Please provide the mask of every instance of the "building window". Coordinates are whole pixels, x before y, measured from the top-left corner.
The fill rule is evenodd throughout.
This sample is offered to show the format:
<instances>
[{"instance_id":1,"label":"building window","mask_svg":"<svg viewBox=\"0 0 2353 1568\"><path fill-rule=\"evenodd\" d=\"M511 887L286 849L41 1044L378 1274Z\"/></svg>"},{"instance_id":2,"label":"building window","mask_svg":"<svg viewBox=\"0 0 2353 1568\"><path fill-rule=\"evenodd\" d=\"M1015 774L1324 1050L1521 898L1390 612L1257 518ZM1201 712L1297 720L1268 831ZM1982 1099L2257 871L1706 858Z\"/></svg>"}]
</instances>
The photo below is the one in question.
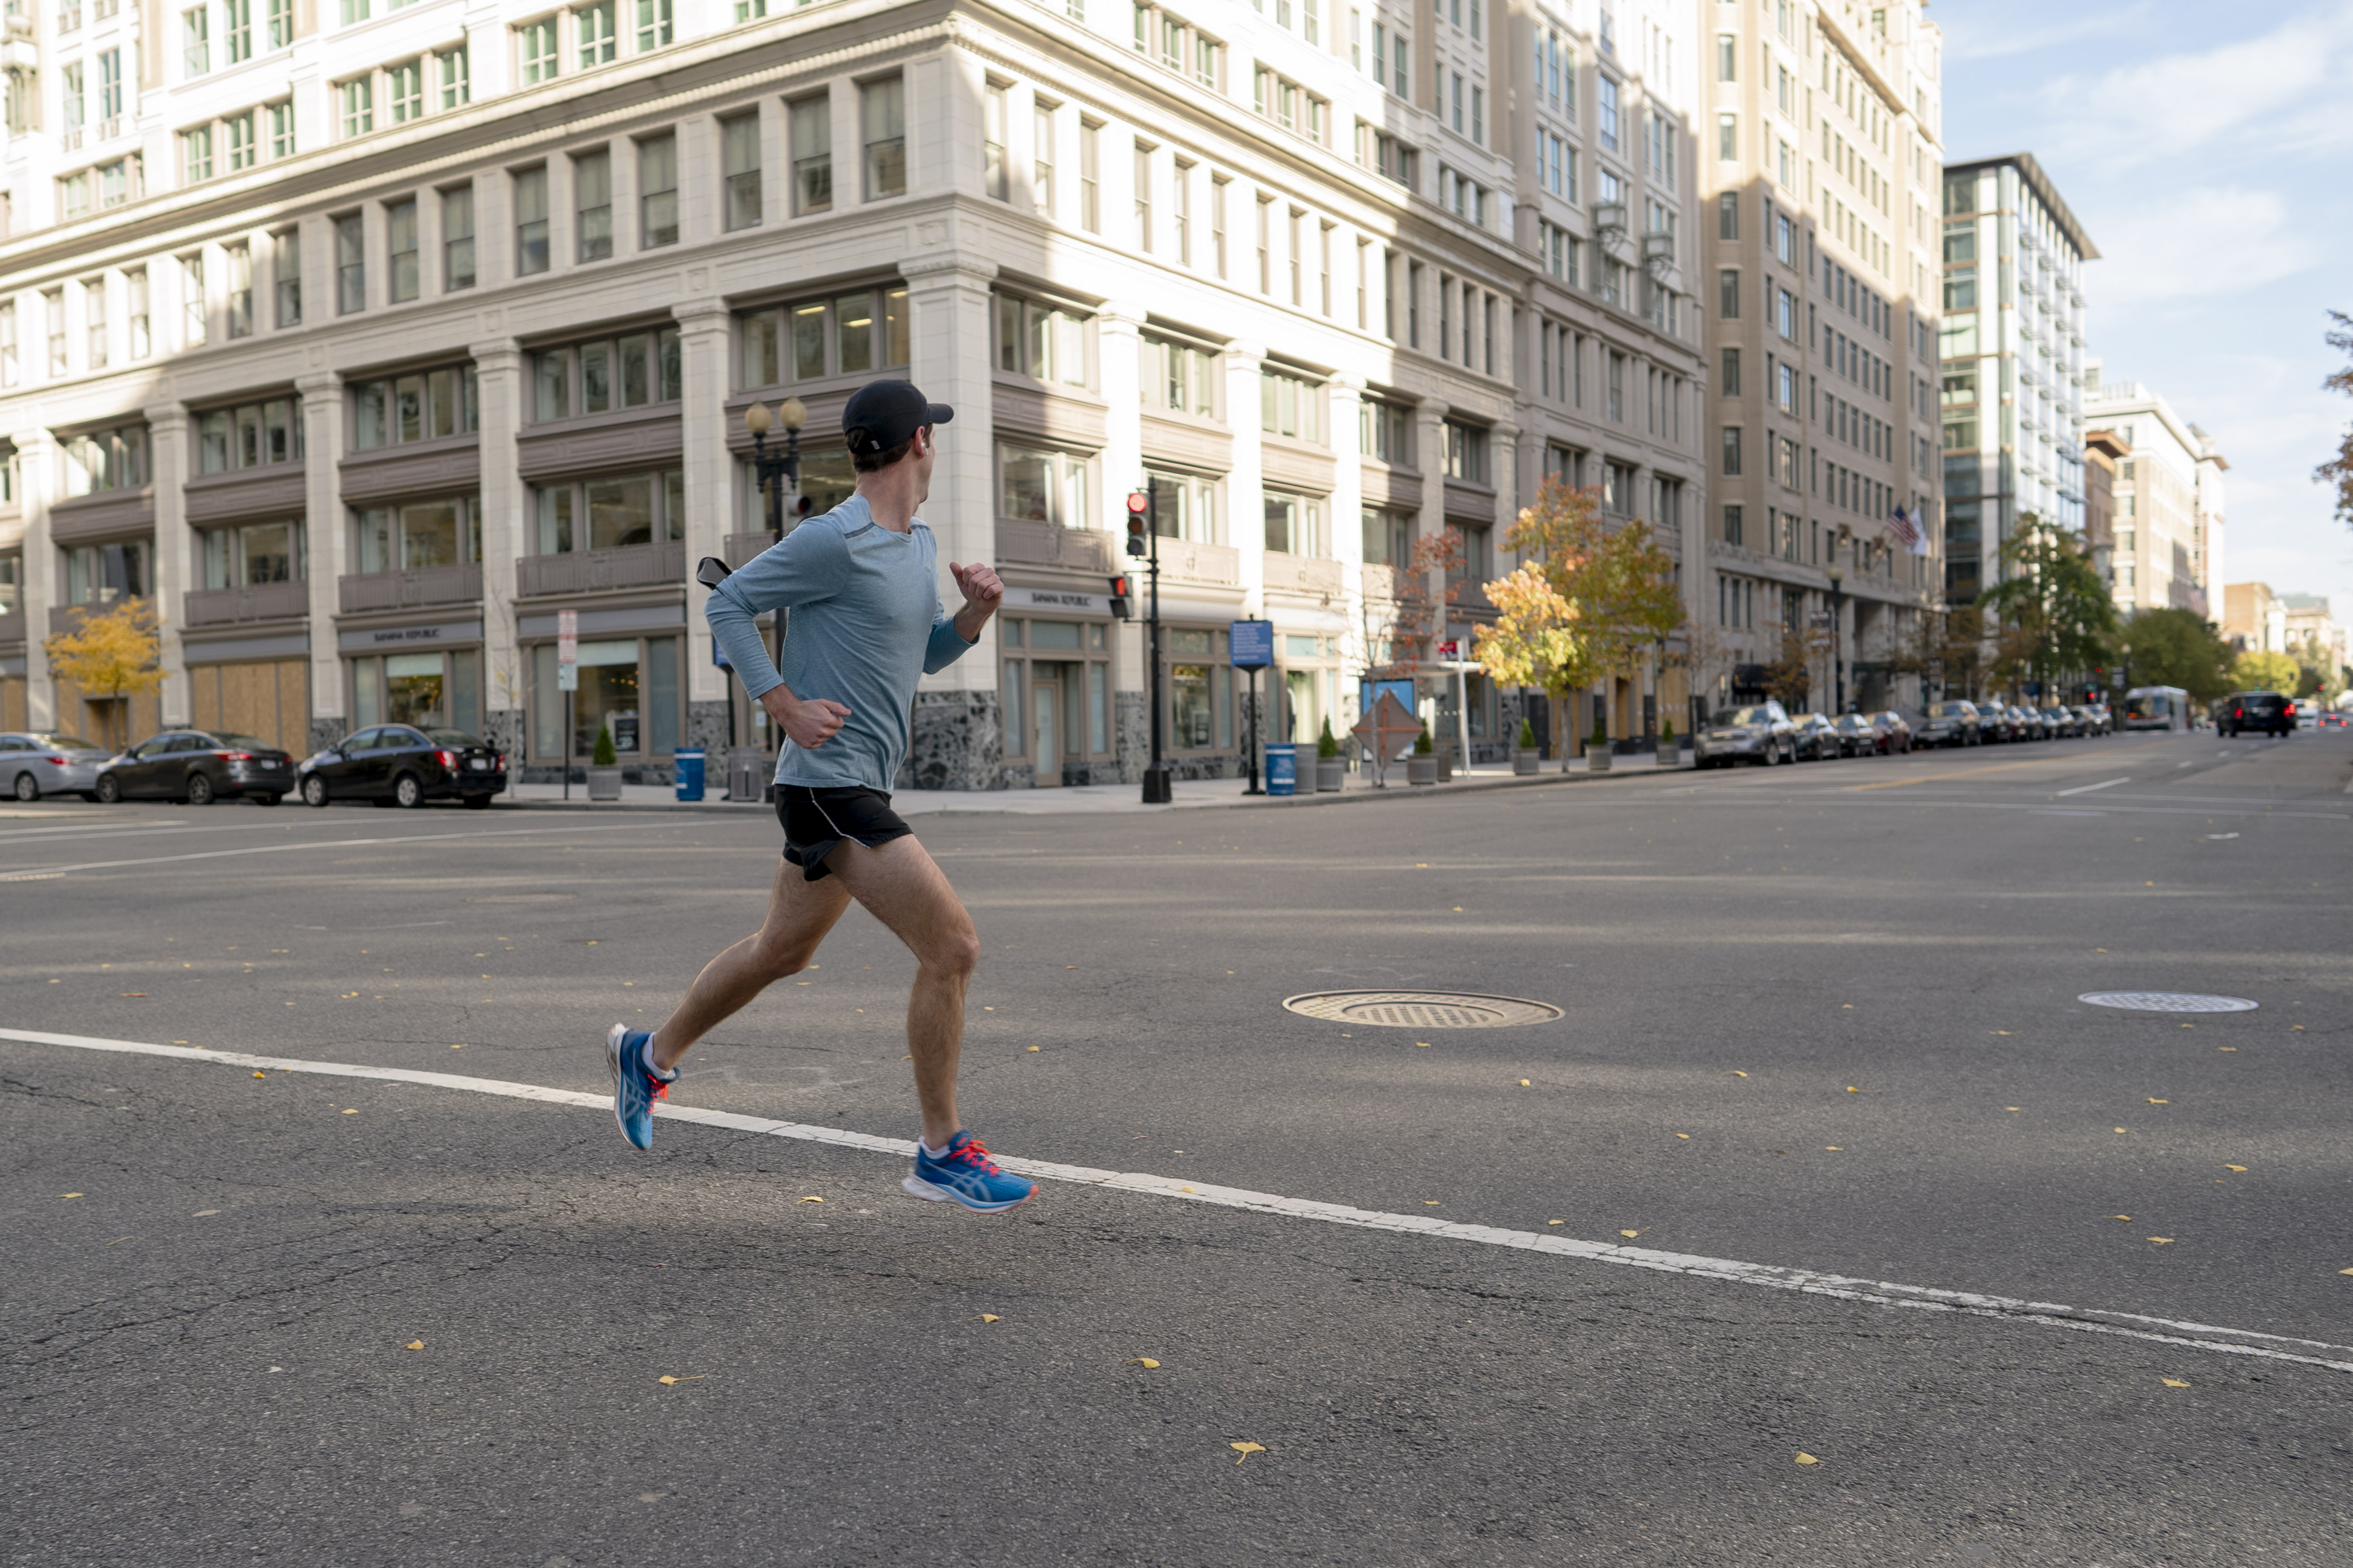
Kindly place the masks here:
<instances>
[{"instance_id":1,"label":"building window","mask_svg":"<svg viewBox=\"0 0 2353 1568\"><path fill-rule=\"evenodd\" d=\"M357 451L475 433L479 428L479 401L474 367L470 362L350 384L348 400L353 411L353 447Z\"/></svg>"},{"instance_id":2,"label":"building window","mask_svg":"<svg viewBox=\"0 0 2353 1568\"><path fill-rule=\"evenodd\" d=\"M1740 276L1737 270L1726 268L1719 272L1719 315L1725 320L1738 319L1739 314Z\"/></svg>"},{"instance_id":3,"label":"building window","mask_svg":"<svg viewBox=\"0 0 2353 1568\"><path fill-rule=\"evenodd\" d=\"M676 328L659 328L532 353L532 419L543 422L678 401L681 395L680 335Z\"/></svg>"},{"instance_id":4,"label":"building window","mask_svg":"<svg viewBox=\"0 0 2353 1568\"><path fill-rule=\"evenodd\" d=\"M143 360L152 353L152 339L148 270L142 268L124 272L130 357L134 360ZM8 358L9 384L13 384L15 353L13 307L7 323L10 330L6 349Z\"/></svg>"},{"instance_id":5,"label":"building window","mask_svg":"<svg viewBox=\"0 0 2353 1568\"><path fill-rule=\"evenodd\" d=\"M338 313L353 314L365 307L365 277L363 215L354 213L333 218L338 288Z\"/></svg>"},{"instance_id":6,"label":"building window","mask_svg":"<svg viewBox=\"0 0 2353 1568\"><path fill-rule=\"evenodd\" d=\"M1321 501L1316 498L1271 489L1263 490L1264 547L1267 551L1298 556L1313 557L1322 555L1320 526Z\"/></svg>"},{"instance_id":7,"label":"building window","mask_svg":"<svg viewBox=\"0 0 2353 1568\"><path fill-rule=\"evenodd\" d=\"M474 191L471 183L445 189L439 193L444 265L444 289L452 290L473 287L476 280Z\"/></svg>"},{"instance_id":8,"label":"building window","mask_svg":"<svg viewBox=\"0 0 2353 1568\"><path fill-rule=\"evenodd\" d=\"M1139 142L1134 152L1133 188L1136 247L1140 252L1149 254L1152 249L1152 190L1153 179L1152 149Z\"/></svg>"},{"instance_id":9,"label":"building window","mask_svg":"<svg viewBox=\"0 0 2353 1568\"><path fill-rule=\"evenodd\" d=\"M862 290L748 311L739 317L739 385L748 390L839 374L864 374L909 364L910 346L907 289L902 287Z\"/></svg>"},{"instance_id":10,"label":"building window","mask_svg":"<svg viewBox=\"0 0 2353 1568\"><path fill-rule=\"evenodd\" d=\"M1411 409L1369 397L1360 401L1360 447L1363 456L1409 468L1415 467L1412 440L1414 426Z\"/></svg>"},{"instance_id":11,"label":"building window","mask_svg":"<svg viewBox=\"0 0 2353 1568\"><path fill-rule=\"evenodd\" d=\"M227 266L226 313L227 336L235 340L251 335L254 330L252 260L249 243L241 241L224 247L224 256Z\"/></svg>"},{"instance_id":12,"label":"building window","mask_svg":"<svg viewBox=\"0 0 2353 1568\"><path fill-rule=\"evenodd\" d=\"M675 134L664 134L638 142L641 217L641 245L648 249L676 244L679 238L677 187L677 145Z\"/></svg>"},{"instance_id":13,"label":"building window","mask_svg":"<svg viewBox=\"0 0 2353 1568\"><path fill-rule=\"evenodd\" d=\"M213 133L210 125L181 132L180 139L184 183L192 184L206 180L213 176Z\"/></svg>"},{"instance_id":14,"label":"building window","mask_svg":"<svg viewBox=\"0 0 2353 1568\"><path fill-rule=\"evenodd\" d=\"M67 496L76 498L115 490L138 489L148 481L147 433L144 426L136 425L76 435L62 441ZM69 594L70 602L89 602L87 598L74 599Z\"/></svg>"},{"instance_id":15,"label":"building window","mask_svg":"<svg viewBox=\"0 0 2353 1568\"><path fill-rule=\"evenodd\" d=\"M469 49L462 46L436 56L440 110L447 111L466 105L470 101L470 72Z\"/></svg>"},{"instance_id":16,"label":"building window","mask_svg":"<svg viewBox=\"0 0 2353 1568\"><path fill-rule=\"evenodd\" d=\"M391 122L395 124L407 123L421 118L424 111L424 70L422 60L410 60L387 68L385 73L387 107Z\"/></svg>"},{"instance_id":17,"label":"building window","mask_svg":"<svg viewBox=\"0 0 2353 1568\"><path fill-rule=\"evenodd\" d=\"M1229 663L1226 631L1170 626L1165 633L1168 659L1169 727L1167 731L1170 748L1182 751L1229 750L1234 744L1233 671Z\"/></svg>"},{"instance_id":18,"label":"building window","mask_svg":"<svg viewBox=\"0 0 2353 1568\"><path fill-rule=\"evenodd\" d=\"M609 258L613 253L610 156L608 151L600 150L575 155L572 160L578 260L584 263Z\"/></svg>"},{"instance_id":19,"label":"building window","mask_svg":"<svg viewBox=\"0 0 2353 1568\"><path fill-rule=\"evenodd\" d=\"M1482 427L1450 420L1445 422L1445 477L1482 484L1488 483L1488 432Z\"/></svg>"},{"instance_id":20,"label":"building window","mask_svg":"<svg viewBox=\"0 0 2353 1568\"><path fill-rule=\"evenodd\" d=\"M1722 365L1720 395L1736 397L1741 395L1740 380L1741 364L1739 348L1728 347L1722 350Z\"/></svg>"},{"instance_id":21,"label":"building window","mask_svg":"<svg viewBox=\"0 0 2353 1568\"><path fill-rule=\"evenodd\" d=\"M199 533L204 589L211 590L304 580L301 554L304 531L301 521L280 521L203 531Z\"/></svg>"},{"instance_id":22,"label":"building window","mask_svg":"<svg viewBox=\"0 0 2353 1568\"><path fill-rule=\"evenodd\" d=\"M1149 332L1141 335L1142 364L1142 402L1148 406L1215 418L1217 361L1216 352Z\"/></svg>"},{"instance_id":23,"label":"building window","mask_svg":"<svg viewBox=\"0 0 2353 1568\"><path fill-rule=\"evenodd\" d=\"M861 122L864 147L865 200L903 195L906 188L905 125L902 77L893 77L860 84Z\"/></svg>"},{"instance_id":24,"label":"building window","mask_svg":"<svg viewBox=\"0 0 2353 1568\"><path fill-rule=\"evenodd\" d=\"M1728 544L1738 546L1743 544L1744 521L1742 506L1736 504L1726 504L1723 510L1723 542Z\"/></svg>"},{"instance_id":25,"label":"building window","mask_svg":"<svg viewBox=\"0 0 2353 1568\"><path fill-rule=\"evenodd\" d=\"M206 475L301 461L304 455L298 405L292 399L279 399L203 412L195 416L197 471Z\"/></svg>"},{"instance_id":26,"label":"building window","mask_svg":"<svg viewBox=\"0 0 2353 1568\"><path fill-rule=\"evenodd\" d=\"M1081 123L1080 149L1081 225L1087 232L1100 233L1100 192L1099 188L1100 124L1083 119Z\"/></svg>"},{"instance_id":27,"label":"building window","mask_svg":"<svg viewBox=\"0 0 2353 1568\"><path fill-rule=\"evenodd\" d=\"M640 53L671 44L674 35L673 0L636 0L636 50Z\"/></svg>"},{"instance_id":28,"label":"building window","mask_svg":"<svg viewBox=\"0 0 2353 1568\"><path fill-rule=\"evenodd\" d=\"M1261 431L1321 444L1319 412L1322 386L1302 377L1270 368L1262 368L1261 379Z\"/></svg>"},{"instance_id":29,"label":"building window","mask_svg":"<svg viewBox=\"0 0 2353 1568\"><path fill-rule=\"evenodd\" d=\"M402 302L417 299L419 283L417 211L414 197L385 205L388 301Z\"/></svg>"},{"instance_id":30,"label":"building window","mask_svg":"<svg viewBox=\"0 0 2353 1568\"><path fill-rule=\"evenodd\" d=\"M573 14L578 68L584 69L612 61L617 58L617 43L616 21L617 0L600 0L600 3L575 9Z\"/></svg>"},{"instance_id":31,"label":"building window","mask_svg":"<svg viewBox=\"0 0 2353 1568\"><path fill-rule=\"evenodd\" d=\"M227 136L227 160L229 172L238 172L253 167L258 160L255 115L249 110L228 118L223 122Z\"/></svg>"},{"instance_id":32,"label":"building window","mask_svg":"<svg viewBox=\"0 0 2353 1568\"><path fill-rule=\"evenodd\" d=\"M596 479L581 482L533 487L530 492L536 552L543 555L633 547L684 538L684 510L681 471L669 470Z\"/></svg>"},{"instance_id":33,"label":"building window","mask_svg":"<svg viewBox=\"0 0 2353 1568\"><path fill-rule=\"evenodd\" d=\"M101 276L86 280L82 288L84 309L86 348L86 368L93 371L104 368L109 363L109 343L105 277Z\"/></svg>"},{"instance_id":34,"label":"building window","mask_svg":"<svg viewBox=\"0 0 2353 1568\"><path fill-rule=\"evenodd\" d=\"M273 50L290 46L293 37L293 0L266 0L265 11L268 47Z\"/></svg>"},{"instance_id":35,"label":"building window","mask_svg":"<svg viewBox=\"0 0 2353 1568\"><path fill-rule=\"evenodd\" d=\"M396 506L352 510L350 514L355 546L351 556L361 574L458 566L480 561L480 510L478 497L468 495L422 500Z\"/></svg>"},{"instance_id":36,"label":"building window","mask_svg":"<svg viewBox=\"0 0 2353 1568\"><path fill-rule=\"evenodd\" d=\"M1598 78L1598 99L1599 116L1599 141L1604 149L1614 153L1620 151L1620 84L1605 74Z\"/></svg>"},{"instance_id":37,"label":"building window","mask_svg":"<svg viewBox=\"0 0 2353 1568\"><path fill-rule=\"evenodd\" d=\"M799 215L830 210L833 184L830 143L830 96L821 93L793 101L789 106L790 153L794 174L795 210Z\"/></svg>"},{"instance_id":38,"label":"building window","mask_svg":"<svg viewBox=\"0 0 2353 1568\"><path fill-rule=\"evenodd\" d=\"M184 316L184 346L193 348L208 342L208 306L205 255L200 251L185 254L179 258L182 277ZM61 297L52 296L60 300L56 323L56 340L62 342ZM63 370L62 354L60 351L56 368L60 374Z\"/></svg>"},{"instance_id":39,"label":"building window","mask_svg":"<svg viewBox=\"0 0 2353 1568\"><path fill-rule=\"evenodd\" d=\"M296 150L293 110L291 101L268 105L267 113L269 121L270 143L270 156L275 160L292 156Z\"/></svg>"},{"instance_id":40,"label":"building window","mask_svg":"<svg viewBox=\"0 0 2353 1568\"><path fill-rule=\"evenodd\" d=\"M1085 317L1070 310L1001 292L996 296L997 367L1002 371L1076 385L1086 384Z\"/></svg>"},{"instance_id":41,"label":"building window","mask_svg":"<svg viewBox=\"0 0 2353 1568\"><path fill-rule=\"evenodd\" d=\"M1032 205L1035 211L1050 217L1055 214L1054 166L1057 121L1055 108L1041 98L1033 100Z\"/></svg>"},{"instance_id":42,"label":"building window","mask_svg":"<svg viewBox=\"0 0 2353 1568\"><path fill-rule=\"evenodd\" d=\"M67 605L112 605L122 600L145 596L150 585L151 547L142 541L111 544L74 546L64 550Z\"/></svg>"},{"instance_id":43,"label":"building window","mask_svg":"<svg viewBox=\"0 0 2353 1568\"><path fill-rule=\"evenodd\" d=\"M987 84L984 97L983 154L984 193L999 201L1009 199L1009 175L1007 147L1008 138L1008 89L1005 85L991 81Z\"/></svg>"},{"instance_id":44,"label":"building window","mask_svg":"<svg viewBox=\"0 0 2353 1568\"><path fill-rule=\"evenodd\" d=\"M269 264L276 281L276 318L280 331L302 325L302 235L297 230L284 227L269 237ZM145 317L147 278L143 272L139 276L139 316Z\"/></svg>"},{"instance_id":45,"label":"building window","mask_svg":"<svg viewBox=\"0 0 2353 1568\"><path fill-rule=\"evenodd\" d=\"M373 79L364 77L340 84L338 90L341 111L342 134L346 140L373 131L374 100Z\"/></svg>"},{"instance_id":46,"label":"building window","mask_svg":"<svg viewBox=\"0 0 2353 1568\"><path fill-rule=\"evenodd\" d=\"M225 53L228 64L242 63L251 58L254 53L251 17L251 0L222 0Z\"/></svg>"},{"instance_id":47,"label":"building window","mask_svg":"<svg viewBox=\"0 0 2353 1568\"><path fill-rule=\"evenodd\" d=\"M763 214L759 117L755 111L726 118L720 121L723 158L723 226L730 232L760 225Z\"/></svg>"},{"instance_id":48,"label":"building window","mask_svg":"<svg viewBox=\"0 0 2353 1568\"><path fill-rule=\"evenodd\" d=\"M1742 474L1742 428L1738 426L1725 426L1721 432L1722 470L1725 476L1736 477Z\"/></svg>"},{"instance_id":49,"label":"building window","mask_svg":"<svg viewBox=\"0 0 2353 1568\"><path fill-rule=\"evenodd\" d=\"M210 68L209 38L209 13L207 7L199 6L183 13L184 66L185 75L192 78L206 74Z\"/></svg>"},{"instance_id":50,"label":"building window","mask_svg":"<svg viewBox=\"0 0 2353 1568\"><path fill-rule=\"evenodd\" d=\"M121 49L109 49L100 54L100 118L102 123L116 121L122 115L124 108L124 88Z\"/></svg>"},{"instance_id":51,"label":"building window","mask_svg":"<svg viewBox=\"0 0 2353 1568\"><path fill-rule=\"evenodd\" d=\"M1072 530L1088 526L1086 474L1089 461L1084 456L1000 441L997 446L999 489L998 516L1008 519L1039 521Z\"/></svg>"},{"instance_id":52,"label":"building window","mask_svg":"<svg viewBox=\"0 0 2353 1568\"><path fill-rule=\"evenodd\" d=\"M526 86L555 79L560 68L557 35L558 25L556 17L551 16L539 21L525 24L517 29L518 48L521 58L522 80Z\"/></svg>"}]
</instances>

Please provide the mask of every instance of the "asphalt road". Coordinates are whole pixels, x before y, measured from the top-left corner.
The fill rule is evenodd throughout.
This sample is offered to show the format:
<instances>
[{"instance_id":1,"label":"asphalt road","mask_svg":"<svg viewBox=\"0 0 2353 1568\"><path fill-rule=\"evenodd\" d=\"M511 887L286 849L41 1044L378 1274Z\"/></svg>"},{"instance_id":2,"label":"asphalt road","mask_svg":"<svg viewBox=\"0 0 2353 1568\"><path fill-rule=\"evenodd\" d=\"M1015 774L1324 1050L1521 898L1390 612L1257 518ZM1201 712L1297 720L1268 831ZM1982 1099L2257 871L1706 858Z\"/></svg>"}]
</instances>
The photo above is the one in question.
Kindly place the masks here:
<instances>
[{"instance_id":1,"label":"asphalt road","mask_svg":"<svg viewBox=\"0 0 2353 1568\"><path fill-rule=\"evenodd\" d=\"M965 1049L965 1113L998 1153L1707 1261L1641 1267L1061 1181L996 1222L903 1199L890 1155L674 1120L638 1155L597 1108L0 1038L8 1477L0 1562L32 1564L1310 1563L2342 1563L2353 1521L2353 1295L2345 902L2353 741L2307 733L2284 742L2152 735L1325 807L1275 805L1119 816L932 816L918 828L974 909L986 948ZM771 818L55 805L0 811L0 1028L451 1074L603 1094L603 1028L661 1015L704 958L756 923L777 844ZM911 961L875 923L853 912L819 958L689 1057L684 1105L894 1138L916 1130L899 1029ZM1564 1009L1555 1024L1437 1033L1330 1024L1282 1011L1293 993L1409 985L1526 995ZM2064 1306L1977 1313L1761 1287L1737 1263ZM2079 994L2132 988L2242 996L2257 1010L2189 1017L2087 1007Z\"/></svg>"}]
</instances>

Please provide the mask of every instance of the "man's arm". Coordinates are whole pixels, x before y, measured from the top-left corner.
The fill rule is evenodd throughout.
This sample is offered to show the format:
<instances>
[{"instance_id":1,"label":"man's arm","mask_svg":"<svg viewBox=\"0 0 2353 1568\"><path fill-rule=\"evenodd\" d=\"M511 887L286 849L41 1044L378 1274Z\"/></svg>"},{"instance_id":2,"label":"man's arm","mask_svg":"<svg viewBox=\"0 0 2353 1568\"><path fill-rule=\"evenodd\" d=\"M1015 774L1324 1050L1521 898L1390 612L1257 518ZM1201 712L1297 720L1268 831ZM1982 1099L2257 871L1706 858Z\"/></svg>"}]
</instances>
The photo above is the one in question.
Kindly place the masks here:
<instances>
[{"instance_id":1,"label":"man's arm","mask_svg":"<svg viewBox=\"0 0 2353 1568\"><path fill-rule=\"evenodd\" d=\"M828 530L800 529L718 584L706 600L705 616L713 637L746 689L797 745L814 750L836 732L851 711L841 704L820 699L804 701L792 693L775 666L755 619L759 614L812 603L828 595L833 577L827 571L828 543L838 552L840 540Z\"/></svg>"},{"instance_id":2,"label":"man's arm","mask_svg":"<svg viewBox=\"0 0 2353 1568\"><path fill-rule=\"evenodd\" d=\"M989 619L1001 605L1005 586L991 567L978 563L966 566L951 561L949 569L964 597L964 605L951 617L942 605L940 617L935 621L926 654L925 673L935 673L948 666L977 642Z\"/></svg>"}]
</instances>

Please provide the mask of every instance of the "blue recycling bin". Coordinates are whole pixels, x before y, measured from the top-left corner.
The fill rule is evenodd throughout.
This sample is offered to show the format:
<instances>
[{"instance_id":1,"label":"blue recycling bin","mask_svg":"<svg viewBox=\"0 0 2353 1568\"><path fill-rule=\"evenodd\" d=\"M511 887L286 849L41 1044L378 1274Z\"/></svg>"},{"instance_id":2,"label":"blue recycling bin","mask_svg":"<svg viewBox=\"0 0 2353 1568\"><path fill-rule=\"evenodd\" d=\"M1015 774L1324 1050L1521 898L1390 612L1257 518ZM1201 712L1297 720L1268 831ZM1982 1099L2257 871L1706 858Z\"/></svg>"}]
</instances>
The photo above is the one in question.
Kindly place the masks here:
<instances>
[{"instance_id":1,"label":"blue recycling bin","mask_svg":"<svg viewBox=\"0 0 2353 1568\"><path fill-rule=\"evenodd\" d=\"M705 798L705 773L706 753L702 748L679 749L674 754L675 798L682 802L700 802Z\"/></svg>"},{"instance_id":2,"label":"blue recycling bin","mask_svg":"<svg viewBox=\"0 0 2353 1568\"><path fill-rule=\"evenodd\" d=\"M1269 743L1264 747L1265 785L1267 795L1287 796L1295 795L1297 784L1296 743Z\"/></svg>"}]
</instances>

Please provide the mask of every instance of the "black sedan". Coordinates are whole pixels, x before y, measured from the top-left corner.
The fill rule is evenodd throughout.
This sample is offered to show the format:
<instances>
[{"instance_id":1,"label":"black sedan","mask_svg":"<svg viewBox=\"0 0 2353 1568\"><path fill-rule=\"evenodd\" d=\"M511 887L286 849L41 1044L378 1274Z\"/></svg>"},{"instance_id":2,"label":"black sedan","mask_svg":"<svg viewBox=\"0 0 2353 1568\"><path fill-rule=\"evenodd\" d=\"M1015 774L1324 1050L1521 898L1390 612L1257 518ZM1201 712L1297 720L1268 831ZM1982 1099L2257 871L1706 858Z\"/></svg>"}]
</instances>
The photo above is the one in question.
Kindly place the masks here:
<instances>
[{"instance_id":1,"label":"black sedan","mask_svg":"<svg viewBox=\"0 0 2353 1568\"><path fill-rule=\"evenodd\" d=\"M1838 731L1828 718L1819 713L1800 713L1792 719L1796 728L1795 752L1797 761L1834 760L1843 755Z\"/></svg>"},{"instance_id":2,"label":"black sedan","mask_svg":"<svg viewBox=\"0 0 2353 1568\"><path fill-rule=\"evenodd\" d=\"M1873 756L1881 750L1880 734L1871 719L1858 713L1847 713L1840 716L1833 723L1839 744L1839 756Z\"/></svg>"},{"instance_id":3,"label":"black sedan","mask_svg":"<svg viewBox=\"0 0 2353 1568\"><path fill-rule=\"evenodd\" d=\"M1973 703L1960 700L1948 700L1929 706L1915 739L1918 745L1935 747L1957 747L1983 744L1980 713Z\"/></svg>"},{"instance_id":4,"label":"black sedan","mask_svg":"<svg viewBox=\"0 0 2353 1568\"><path fill-rule=\"evenodd\" d=\"M488 808L493 795L507 787L505 757L470 732L451 729L423 730L402 723L368 728L302 762L300 770L300 791L306 805L322 808L333 800L369 800L381 806L417 807L431 798L459 798L468 808Z\"/></svg>"},{"instance_id":5,"label":"black sedan","mask_svg":"<svg viewBox=\"0 0 2353 1568\"><path fill-rule=\"evenodd\" d=\"M1879 750L1882 754L1907 753L1912 748L1914 730L1899 710L1888 710L1871 715L1871 721L1878 731Z\"/></svg>"},{"instance_id":6,"label":"black sedan","mask_svg":"<svg viewBox=\"0 0 2353 1568\"><path fill-rule=\"evenodd\" d=\"M171 731L148 739L100 766L94 786L94 799L107 805L128 799L180 799L193 805L210 805L216 799L244 797L272 806L292 786L294 771L291 755L253 736L228 731Z\"/></svg>"}]
</instances>

